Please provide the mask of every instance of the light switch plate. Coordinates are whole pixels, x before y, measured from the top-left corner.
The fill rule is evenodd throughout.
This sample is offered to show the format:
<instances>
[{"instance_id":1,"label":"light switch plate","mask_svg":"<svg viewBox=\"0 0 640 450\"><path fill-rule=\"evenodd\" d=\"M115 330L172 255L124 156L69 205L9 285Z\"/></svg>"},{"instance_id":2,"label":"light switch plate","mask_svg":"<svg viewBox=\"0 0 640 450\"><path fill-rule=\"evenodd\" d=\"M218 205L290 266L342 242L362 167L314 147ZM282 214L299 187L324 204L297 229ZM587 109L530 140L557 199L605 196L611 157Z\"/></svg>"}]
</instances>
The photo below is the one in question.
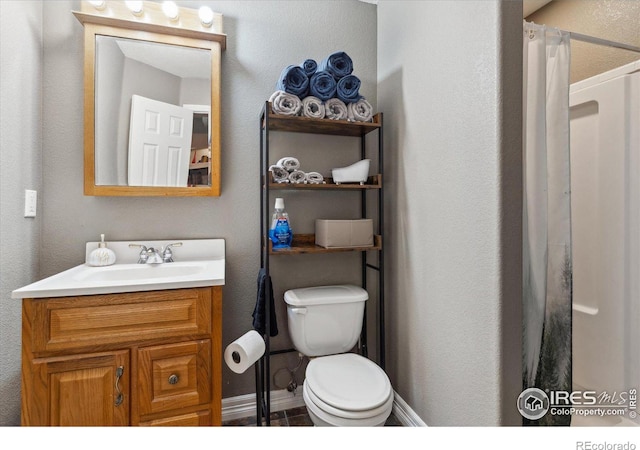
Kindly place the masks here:
<instances>
[{"instance_id":1,"label":"light switch plate","mask_svg":"<svg viewBox=\"0 0 640 450\"><path fill-rule=\"evenodd\" d=\"M25 202L24 217L36 217L37 199L37 191L33 190L25 190Z\"/></svg>"}]
</instances>

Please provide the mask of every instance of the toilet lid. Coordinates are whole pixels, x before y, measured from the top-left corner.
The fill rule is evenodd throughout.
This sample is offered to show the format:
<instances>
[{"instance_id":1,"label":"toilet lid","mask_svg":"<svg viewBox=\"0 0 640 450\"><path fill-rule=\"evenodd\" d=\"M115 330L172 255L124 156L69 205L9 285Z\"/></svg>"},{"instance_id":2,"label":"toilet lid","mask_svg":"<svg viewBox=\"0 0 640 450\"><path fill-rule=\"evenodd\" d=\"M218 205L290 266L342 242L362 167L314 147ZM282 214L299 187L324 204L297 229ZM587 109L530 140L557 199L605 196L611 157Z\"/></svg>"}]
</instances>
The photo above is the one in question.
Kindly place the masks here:
<instances>
[{"instance_id":1,"label":"toilet lid","mask_svg":"<svg viewBox=\"0 0 640 450\"><path fill-rule=\"evenodd\" d=\"M347 353L316 358L311 360L306 369L306 383L311 391L325 403L339 409L349 411L364 411L379 407L388 400L391 393L391 384L386 374L378 365L366 358L352 353Z\"/></svg>"}]
</instances>

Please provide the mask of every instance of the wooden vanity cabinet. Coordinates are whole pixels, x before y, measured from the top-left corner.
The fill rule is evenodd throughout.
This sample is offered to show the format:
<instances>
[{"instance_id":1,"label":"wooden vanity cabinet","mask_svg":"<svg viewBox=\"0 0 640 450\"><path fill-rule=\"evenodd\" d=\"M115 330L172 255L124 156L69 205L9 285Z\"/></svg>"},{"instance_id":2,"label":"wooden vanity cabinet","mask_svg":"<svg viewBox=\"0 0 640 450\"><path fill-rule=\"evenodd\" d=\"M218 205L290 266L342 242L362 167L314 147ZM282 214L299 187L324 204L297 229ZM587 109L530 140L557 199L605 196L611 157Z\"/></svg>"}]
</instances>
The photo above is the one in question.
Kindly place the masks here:
<instances>
[{"instance_id":1,"label":"wooden vanity cabinet","mask_svg":"<svg viewBox=\"0 0 640 450\"><path fill-rule=\"evenodd\" d=\"M220 286L198 288L68 297L23 299L22 316L22 425L41 426L57 425L80 426L138 425L153 426L196 426L221 424L221 376L222 362L221 309L222 295Z\"/></svg>"}]
</instances>

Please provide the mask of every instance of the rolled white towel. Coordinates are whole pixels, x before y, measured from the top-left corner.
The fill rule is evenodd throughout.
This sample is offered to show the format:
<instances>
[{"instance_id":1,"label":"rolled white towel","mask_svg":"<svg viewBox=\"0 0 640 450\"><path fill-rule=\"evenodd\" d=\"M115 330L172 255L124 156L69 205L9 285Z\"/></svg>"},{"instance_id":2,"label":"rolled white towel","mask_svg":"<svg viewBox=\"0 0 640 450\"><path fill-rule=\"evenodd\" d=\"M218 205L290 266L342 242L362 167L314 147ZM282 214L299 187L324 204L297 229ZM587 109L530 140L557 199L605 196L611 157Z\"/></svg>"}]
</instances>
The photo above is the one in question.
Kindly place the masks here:
<instances>
[{"instance_id":1,"label":"rolled white towel","mask_svg":"<svg viewBox=\"0 0 640 450\"><path fill-rule=\"evenodd\" d=\"M288 176L289 178L289 172L284 168L278 165L271 165L273 166L269 167L269 171L271 171L273 178L276 183L288 183L289 181Z\"/></svg>"},{"instance_id":2,"label":"rolled white towel","mask_svg":"<svg viewBox=\"0 0 640 450\"><path fill-rule=\"evenodd\" d=\"M304 183L306 179L306 173L300 170L295 170L290 173L289 174L289 180L291 183L296 184Z\"/></svg>"},{"instance_id":3,"label":"rolled white towel","mask_svg":"<svg viewBox=\"0 0 640 450\"><path fill-rule=\"evenodd\" d=\"M319 98L312 96L306 96L302 101L301 115L305 117L317 119L323 119L325 115L325 108L323 102Z\"/></svg>"},{"instance_id":4,"label":"rolled white towel","mask_svg":"<svg viewBox=\"0 0 640 450\"><path fill-rule=\"evenodd\" d=\"M344 102L337 98L331 98L325 102L325 117L329 119L336 120L346 120L348 117L348 111L347 107Z\"/></svg>"},{"instance_id":5,"label":"rolled white towel","mask_svg":"<svg viewBox=\"0 0 640 450\"><path fill-rule=\"evenodd\" d=\"M362 98L355 103L350 103L347 105L348 111L348 120L354 122L368 122L372 121L373 113L373 108L366 99Z\"/></svg>"},{"instance_id":6,"label":"rolled white towel","mask_svg":"<svg viewBox=\"0 0 640 450\"><path fill-rule=\"evenodd\" d=\"M298 115L302 107L302 102L296 95L290 94L284 91L275 91L268 100L272 105L272 111L276 114L294 116Z\"/></svg>"},{"instance_id":7,"label":"rolled white towel","mask_svg":"<svg viewBox=\"0 0 640 450\"><path fill-rule=\"evenodd\" d=\"M300 168L300 165L299 160L294 157L284 157L277 161L276 165L281 167L285 169L289 172L291 172Z\"/></svg>"},{"instance_id":8,"label":"rolled white towel","mask_svg":"<svg viewBox=\"0 0 640 450\"><path fill-rule=\"evenodd\" d=\"M324 177L318 172L310 172L306 174L306 178L305 182L311 184L325 184Z\"/></svg>"}]
</instances>

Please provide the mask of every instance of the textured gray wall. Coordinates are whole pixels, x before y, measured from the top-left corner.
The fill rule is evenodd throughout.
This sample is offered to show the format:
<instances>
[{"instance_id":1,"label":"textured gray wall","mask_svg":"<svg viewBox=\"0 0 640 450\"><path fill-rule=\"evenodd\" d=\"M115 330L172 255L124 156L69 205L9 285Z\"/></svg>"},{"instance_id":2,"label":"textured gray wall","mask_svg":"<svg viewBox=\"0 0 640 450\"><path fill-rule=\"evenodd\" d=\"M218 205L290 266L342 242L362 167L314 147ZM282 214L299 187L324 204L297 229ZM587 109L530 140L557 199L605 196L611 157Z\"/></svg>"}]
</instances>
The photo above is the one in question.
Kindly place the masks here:
<instances>
[{"instance_id":1,"label":"textured gray wall","mask_svg":"<svg viewBox=\"0 0 640 450\"><path fill-rule=\"evenodd\" d=\"M223 297L223 342L225 346L251 328L251 315L255 301L257 272L259 268L259 111L275 88L275 83L283 66L300 63L310 57L319 60L334 51L344 50L353 58L356 75L362 79L362 92L375 106L376 94L376 11L374 6L360 2L276 1L180 2L183 6L198 6L204 2L223 15L229 45L222 55L222 195L218 198L136 198L84 197L82 186L83 101L82 97L83 27L70 12L80 5L72 1L44 2L45 69L44 74L44 142L42 155L44 167L43 230L40 276L45 277L83 262L85 242L96 239L103 232L108 240L125 240L179 238L225 238L227 247L227 271ZM357 257L334 255L284 258L274 263L280 275L273 281L280 299L284 289L330 282L358 282ZM334 165L344 165L359 159L357 139L280 134L272 139L273 156L297 155L306 170L318 170L325 173ZM357 197L350 193L283 193L296 232L313 232L313 217L336 218L358 216ZM223 366L223 398L254 392L253 370L238 376ZM283 301L278 301L280 334L272 343L273 348L290 348ZM293 365L292 354L273 358L272 367L276 370L286 364Z\"/></svg>"},{"instance_id":2,"label":"textured gray wall","mask_svg":"<svg viewBox=\"0 0 640 450\"><path fill-rule=\"evenodd\" d=\"M108 240L225 238L227 247L227 282L223 292L223 346L251 329L251 315L255 301L257 272L259 268L259 111L273 91L282 67L311 58L318 60L337 50L344 50L354 59L354 73L362 79L361 93L376 106L376 8L362 2L274 1L177 2L182 6L199 7L202 3L223 14L229 46L222 56L222 196L218 198L138 198L87 197L83 196L83 28L70 11L79 9L79 1L34 2L2 1L2 212L1 216L2 233L0 322L2 349L0 388L3 400L0 419L2 425L18 424L20 404L20 303L10 299L10 291L83 262L85 241L94 241L103 232ZM285 289L317 284L359 282L359 259L355 255L282 258L273 263L280 333L272 342L272 348L290 348L282 295ZM328 174L330 169L359 160L359 145L356 139L279 134L272 138L273 163L280 156L297 155L306 170L316 170ZM313 218L349 218L359 216L358 197L347 193L283 193L296 233L313 232ZM238 375L223 367L223 398L254 392L253 371ZM21 218L25 188L39 189L38 217L34 220ZM273 357L273 371L295 364L295 354Z\"/></svg>"},{"instance_id":3,"label":"textured gray wall","mask_svg":"<svg viewBox=\"0 0 640 450\"><path fill-rule=\"evenodd\" d=\"M0 6L0 53L2 60L0 67L0 130L1 136L0 157L0 396L2 403L0 410L0 425L20 425L20 387L21 303L10 299L11 291L36 279L39 258L41 254L40 239L43 220L42 207L42 163L41 158L42 136L42 73L43 69L42 46L42 2L1 1ZM24 189L34 189L38 191L39 201L36 218L24 218Z\"/></svg>"},{"instance_id":4,"label":"textured gray wall","mask_svg":"<svg viewBox=\"0 0 640 450\"><path fill-rule=\"evenodd\" d=\"M378 6L378 106L386 113L385 146L393 156L386 159L387 235L389 318L389 369L395 389L428 425L498 425L522 423L514 405L521 390L521 95L522 89L521 6L518 2L476 1L381 1Z\"/></svg>"},{"instance_id":5,"label":"textured gray wall","mask_svg":"<svg viewBox=\"0 0 640 450\"><path fill-rule=\"evenodd\" d=\"M559 0L551 2L526 18L526 20L600 38L624 43L640 47L640 1L634 0ZM583 42L571 40L571 84L639 59L640 54L620 49L605 47Z\"/></svg>"}]
</instances>

